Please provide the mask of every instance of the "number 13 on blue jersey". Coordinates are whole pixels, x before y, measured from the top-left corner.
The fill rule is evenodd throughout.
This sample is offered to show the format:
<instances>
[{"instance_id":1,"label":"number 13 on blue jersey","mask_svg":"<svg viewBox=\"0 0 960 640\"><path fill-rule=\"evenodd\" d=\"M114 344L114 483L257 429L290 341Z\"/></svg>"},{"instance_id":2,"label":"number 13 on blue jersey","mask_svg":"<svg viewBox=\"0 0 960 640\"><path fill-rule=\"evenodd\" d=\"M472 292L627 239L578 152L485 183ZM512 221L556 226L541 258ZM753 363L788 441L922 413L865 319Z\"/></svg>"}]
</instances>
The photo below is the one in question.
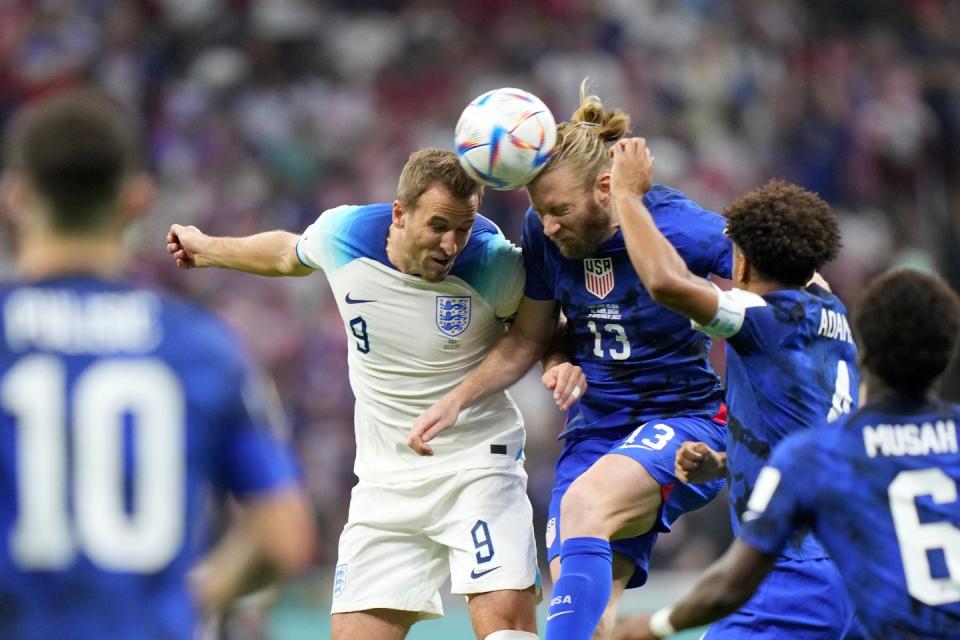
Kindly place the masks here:
<instances>
[{"instance_id":1,"label":"number 13 on blue jersey","mask_svg":"<svg viewBox=\"0 0 960 640\"><path fill-rule=\"evenodd\" d=\"M594 338L593 349L593 355L599 358L604 358L607 353L612 360L625 360L629 358L631 353L630 343L625 330L621 324L613 323L606 323L599 326L592 320L586 323Z\"/></svg>"}]
</instances>

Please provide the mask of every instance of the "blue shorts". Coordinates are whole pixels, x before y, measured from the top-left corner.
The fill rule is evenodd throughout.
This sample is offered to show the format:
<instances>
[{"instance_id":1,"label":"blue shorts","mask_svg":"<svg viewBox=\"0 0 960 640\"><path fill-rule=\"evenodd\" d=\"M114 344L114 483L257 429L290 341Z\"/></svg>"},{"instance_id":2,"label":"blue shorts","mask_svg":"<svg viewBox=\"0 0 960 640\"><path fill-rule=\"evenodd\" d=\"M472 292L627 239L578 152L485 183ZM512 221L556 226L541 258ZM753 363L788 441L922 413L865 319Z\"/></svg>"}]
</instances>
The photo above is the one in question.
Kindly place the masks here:
<instances>
[{"instance_id":1,"label":"blue shorts","mask_svg":"<svg viewBox=\"0 0 960 640\"><path fill-rule=\"evenodd\" d=\"M785 638L801 640L834 640L842 638L852 623L854 611L837 568L830 559L794 560L781 557L750 600L738 611L711 625L703 640L779 640Z\"/></svg>"},{"instance_id":2,"label":"blue shorts","mask_svg":"<svg viewBox=\"0 0 960 640\"><path fill-rule=\"evenodd\" d=\"M699 485L688 485L677 481L674 473L676 453L684 441L701 441L717 451L725 450L726 425L723 421L706 418L673 417L649 421L624 437L622 432L610 431L598 432L583 438L566 440L556 466L555 481L549 510L546 539L548 560L560 556L559 518L562 497L572 482L603 456L609 454L624 455L638 462L662 488L663 502L658 520L650 531L639 536L614 540L610 543L613 551L633 560L637 569L626 588L641 587L646 581L650 555L659 532L668 532L673 521L682 514L700 508L715 497L725 487L725 480L721 479Z\"/></svg>"}]
</instances>

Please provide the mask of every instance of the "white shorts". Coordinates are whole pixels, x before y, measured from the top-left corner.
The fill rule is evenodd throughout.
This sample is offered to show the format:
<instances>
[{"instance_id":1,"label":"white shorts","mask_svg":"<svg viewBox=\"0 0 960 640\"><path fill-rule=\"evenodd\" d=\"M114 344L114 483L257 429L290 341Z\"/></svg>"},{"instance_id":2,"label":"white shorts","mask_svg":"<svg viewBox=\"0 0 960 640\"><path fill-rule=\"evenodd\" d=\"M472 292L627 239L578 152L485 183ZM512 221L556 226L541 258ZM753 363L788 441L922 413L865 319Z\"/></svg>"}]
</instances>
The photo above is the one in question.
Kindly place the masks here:
<instances>
[{"instance_id":1,"label":"white shorts","mask_svg":"<svg viewBox=\"0 0 960 640\"><path fill-rule=\"evenodd\" d=\"M443 613L439 590L447 577L451 577L451 593L464 595L502 590L523 590L539 582L531 506L526 493L527 477L520 461L514 470L494 469L473 469L420 481L384 484L361 481L352 490L348 521L341 536L333 591L332 614L380 608L419 612L421 619L441 617Z\"/></svg>"}]
</instances>

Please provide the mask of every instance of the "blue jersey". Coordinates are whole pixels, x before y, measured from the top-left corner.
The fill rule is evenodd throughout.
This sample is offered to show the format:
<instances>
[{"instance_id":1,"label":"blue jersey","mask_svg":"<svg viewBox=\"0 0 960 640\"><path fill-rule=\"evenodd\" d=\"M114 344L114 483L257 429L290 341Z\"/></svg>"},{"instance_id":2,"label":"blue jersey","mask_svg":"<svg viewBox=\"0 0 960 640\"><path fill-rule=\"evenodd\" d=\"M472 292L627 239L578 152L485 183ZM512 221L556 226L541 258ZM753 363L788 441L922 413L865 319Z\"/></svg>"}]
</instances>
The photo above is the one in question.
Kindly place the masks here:
<instances>
[{"instance_id":1,"label":"blue jersey","mask_svg":"<svg viewBox=\"0 0 960 640\"><path fill-rule=\"evenodd\" d=\"M204 520L210 488L228 490L242 498L296 483L293 460L270 433L253 376L237 343L223 325L195 306L118 283L77 276L0 288L0 638L192 638L196 614L184 580L205 542Z\"/></svg>"},{"instance_id":2,"label":"blue jersey","mask_svg":"<svg viewBox=\"0 0 960 640\"><path fill-rule=\"evenodd\" d=\"M527 275L525 295L534 300L558 300L567 321L567 330L571 337L571 360L583 369L590 385L588 393L569 410L564 437L578 437L597 430L633 428L652 419L672 416L713 417L718 413L723 396L719 381L708 360L711 342L707 336L692 329L688 319L657 304L646 291L630 261L622 235L619 230L589 258L567 260L545 235L541 221L531 209L526 215L523 231L523 252ZM675 189L655 184L643 199L660 231L676 248L692 272L705 278L712 273L729 278L731 266L731 245L723 232L725 223L721 215L703 209Z\"/></svg>"},{"instance_id":3,"label":"blue jersey","mask_svg":"<svg viewBox=\"0 0 960 640\"><path fill-rule=\"evenodd\" d=\"M729 486L734 533L738 533L740 517L744 512L756 478L775 445L790 433L815 426L827 419L833 420L855 408L858 394L859 378L856 366L857 356L843 304L835 295L814 284L804 290L783 290L761 296L740 293L743 322L737 333L727 338L727 397L728 413L727 446ZM825 552L811 535L795 538L784 550L784 555L797 560L826 557Z\"/></svg>"},{"instance_id":4,"label":"blue jersey","mask_svg":"<svg viewBox=\"0 0 960 640\"><path fill-rule=\"evenodd\" d=\"M867 634L878 640L960 639L960 455L957 435L960 407L928 401L889 397L870 404L833 426L792 434L775 449L768 466L762 470L744 516L742 540L766 554L778 554L798 528L811 528L837 565Z\"/></svg>"}]
</instances>

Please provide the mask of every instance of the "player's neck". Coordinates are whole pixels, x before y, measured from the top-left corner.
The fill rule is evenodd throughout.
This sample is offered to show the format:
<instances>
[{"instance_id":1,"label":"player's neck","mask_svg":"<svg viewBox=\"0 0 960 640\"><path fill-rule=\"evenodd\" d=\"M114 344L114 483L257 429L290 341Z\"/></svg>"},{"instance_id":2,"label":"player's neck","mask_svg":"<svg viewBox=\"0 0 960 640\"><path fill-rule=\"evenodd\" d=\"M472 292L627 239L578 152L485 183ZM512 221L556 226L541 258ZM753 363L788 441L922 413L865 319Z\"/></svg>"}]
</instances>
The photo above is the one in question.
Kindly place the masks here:
<instances>
[{"instance_id":1,"label":"player's neck","mask_svg":"<svg viewBox=\"0 0 960 640\"><path fill-rule=\"evenodd\" d=\"M64 236L52 234L44 234L31 237L22 237L16 261L17 270L22 278L34 280L79 273L108 278L116 277L121 273L125 262L125 253L120 238L110 235L84 236Z\"/></svg>"},{"instance_id":2,"label":"player's neck","mask_svg":"<svg viewBox=\"0 0 960 640\"><path fill-rule=\"evenodd\" d=\"M931 390L927 389L922 391L908 392L892 387L868 370L863 370L864 382L861 389L860 398L861 406L869 402L874 403L886 400L895 400L921 402L932 398Z\"/></svg>"},{"instance_id":3,"label":"player's neck","mask_svg":"<svg viewBox=\"0 0 960 640\"><path fill-rule=\"evenodd\" d=\"M795 289L799 289L799 287L789 287L772 281L755 278L744 284L740 288L755 294L762 296L779 291Z\"/></svg>"},{"instance_id":4,"label":"player's neck","mask_svg":"<svg viewBox=\"0 0 960 640\"><path fill-rule=\"evenodd\" d=\"M392 266L402 273L409 273L409 265L401 248L402 230L391 224L389 228L385 246L387 257Z\"/></svg>"}]
</instances>

